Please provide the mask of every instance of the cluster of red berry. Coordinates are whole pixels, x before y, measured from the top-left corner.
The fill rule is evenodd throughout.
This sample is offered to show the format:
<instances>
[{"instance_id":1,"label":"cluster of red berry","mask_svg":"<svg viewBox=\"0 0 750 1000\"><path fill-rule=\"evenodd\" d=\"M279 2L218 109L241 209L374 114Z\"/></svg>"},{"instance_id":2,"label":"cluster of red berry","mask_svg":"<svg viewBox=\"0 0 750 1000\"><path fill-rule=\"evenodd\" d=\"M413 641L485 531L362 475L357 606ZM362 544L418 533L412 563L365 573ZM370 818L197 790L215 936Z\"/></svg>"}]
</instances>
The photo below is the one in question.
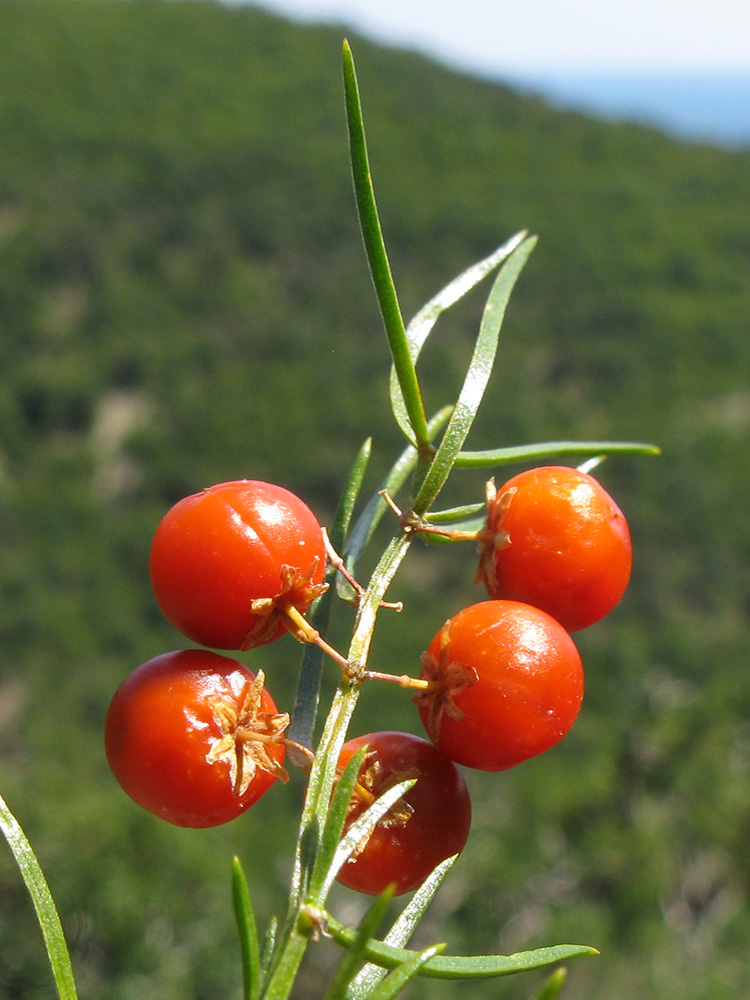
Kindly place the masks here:
<instances>
[{"instance_id":1,"label":"cluster of red berry","mask_svg":"<svg viewBox=\"0 0 750 1000\"><path fill-rule=\"evenodd\" d=\"M611 498L591 476L567 467L546 467L519 474L498 491L489 483L485 525L476 535L481 558L477 577L485 583L490 599L464 609L443 625L422 657L421 678L413 678L414 700L430 740L398 732L372 733L346 742L337 763L341 769L358 749L367 747L355 788L347 826L387 789L409 778L417 779L340 870L338 880L362 892L379 893L390 883L401 893L416 888L441 861L463 850L469 831L472 805L458 764L486 771L506 770L552 747L569 731L580 709L584 688L582 663L570 633L606 616L623 595L631 570L631 544L626 520ZM109 764L122 787L139 805L178 825L198 827L222 824L243 812L279 778L285 780L287 714L278 712L260 671L256 676L239 661L200 648L167 653L141 665L117 690L107 716L105 739ZM154 596L168 620L190 640L215 649L244 650L273 641L287 630L308 641L311 630L303 615L325 588L326 548L322 529L307 505L283 488L253 480L224 483L178 502L164 517L153 539L150 566Z\"/></svg>"}]
</instances>

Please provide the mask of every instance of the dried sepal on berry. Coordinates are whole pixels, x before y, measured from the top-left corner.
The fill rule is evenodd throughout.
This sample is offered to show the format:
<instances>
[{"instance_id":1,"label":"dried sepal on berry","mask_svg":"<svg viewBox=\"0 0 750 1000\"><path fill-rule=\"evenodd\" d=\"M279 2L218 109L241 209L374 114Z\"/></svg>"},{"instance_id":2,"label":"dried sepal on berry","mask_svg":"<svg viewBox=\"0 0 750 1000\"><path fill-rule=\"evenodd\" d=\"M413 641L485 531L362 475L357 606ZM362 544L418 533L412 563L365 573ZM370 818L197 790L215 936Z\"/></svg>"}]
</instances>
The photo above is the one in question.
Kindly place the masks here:
<instances>
[{"instance_id":1,"label":"dried sepal on berry","mask_svg":"<svg viewBox=\"0 0 750 1000\"><path fill-rule=\"evenodd\" d=\"M105 729L106 754L114 775L126 792L142 807L177 826L208 827L225 823L244 812L278 780L286 780L285 760L286 744L283 733L289 721L286 713L279 713L261 674L256 677L242 662L207 650L189 649L163 654L141 665L117 689L108 710Z\"/></svg>"},{"instance_id":2,"label":"dried sepal on berry","mask_svg":"<svg viewBox=\"0 0 750 1000\"><path fill-rule=\"evenodd\" d=\"M250 609L256 619L245 637L241 648L245 651L272 641L282 630L287 630L301 641L309 641L309 636L300 626L299 619L310 607L314 600L327 591L329 584L314 582L318 574L319 561L317 557L305 573L293 566L285 565L281 566L281 584L276 594L271 597L253 600L250 604Z\"/></svg>"},{"instance_id":3,"label":"dried sepal on berry","mask_svg":"<svg viewBox=\"0 0 750 1000\"><path fill-rule=\"evenodd\" d=\"M265 683L264 671L259 671L254 681L248 685L240 701L226 697L217 697L210 703L215 719L223 735L214 741L206 757L209 765L221 760L228 762L234 796L243 796L255 778L258 767L285 783L289 780L288 772L276 758L269 753L268 744L278 744L290 720L288 713L270 713L263 710L261 700Z\"/></svg>"},{"instance_id":4,"label":"dried sepal on berry","mask_svg":"<svg viewBox=\"0 0 750 1000\"><path fill-rule=\"evenodd\" d=\"M519 602L495 600L482 602L461 610L435 635L423 659L423 672L434 679L445 676L446 682L417 696L417 707L428 734L445 755L457 763L480 770L497 771L508 769L554 746L569 731L580 709L584 687L583 668L575 643L562 625L542 610ZM464 676L473 677L473 683L460 685Z\"/></svg>"},{"instance_id":5,"label":"dried sepal on berry","mask_svg":"<svg viewBox=\"0 0 750 1000\"><path fill-rule=\"evenodd\" d=\"M490 597L523 602L541 608L561 623L570 632L588 627L607 615L620 600L628 584L632 562L632 547L627 521L617 505L596 479L580 470L563 466L546 466L526 470L506 482L494 496L488 490L488 511L485 525L480 534L480 559L478 579L483 581Z\"/></svg>"},{"instance_id":6,"label":"dried sepal on berry","mask_svg":"<svg viewBox=\"0 0 750 1000\"><path fill-rule=\"evenodd\" d=\"M503 529L502 524L515 492L513 488L504 490L499 495L493 478L486 483L485 491L487 511L484 526L478 534L478 550L480 558L474 583L486 582L494 577L497 552L509 546L511 542L509 533Z\"/></svg>"},{"instance_id":7,"label":"dried sepal on berry","mask_svg":"<svg viewBox=\"0 0 750 1000\"><path fill-rule=\"evenodd\" d=\"M456 697L476 682L478 676L476 670L467 665L450 660L450 620L440 630L439 651L437 657L429 650L421 656L421 677L428 682L430 686L414 695L412 700L416 707L424 713L425 727L432 742L438 742L443 715L459 721L464 718L464 711L456 704Z\"/></svg>"},{"instance_id":8,"label":"dried sepal on berry","mask_svg":"<svg viewBox=\"0 0 750 1000\"><path fill-rule=\"evenodd\" d=\"M150 555L150 575L155 598L166 618L188 638L210 648L233 650L247 649L276 640L294 625L288 613L303 616L325 585L326 550L321 525L303 501L282 487L260 481L241 480L222 483L182 499L165 514L155 532Z\"/></svg>"},{"instance_id":9,"label":"dried sepal on berry","mask_svg":"<svg viewBox=\"0 0 750 1000\"><path fill-rule=\"evenodd\" d=\"M365 745L368 749L346 822L347 829L369 804L400 782L416 778L415 782L391 808L343 866L336 877L339 882L358 891L378 895L392 884L397 894L410 891L420 885L438 864L462 850L469 833L471 814L470 801L464 780L457 768L430 742L408 733L384 731L349 740L342 749L338 764L342 770L354 754Z\"/></svg>"},{"instance_id":10,"label":"dried sepal on berry","mask_svg":"<svg viewBox=\"0 0 750 1000\"><path fill-rule=\"evenodd\" d=\"M416 779L420 776L418 769L413 766L401 771L386 771L375 750L368 750L364 756L347 813L347 825L349 825L383 794L402 782ZM413 809L402 796L378 822L383 828L404 826L413 813Z\"/></svg>"}]
</instances>

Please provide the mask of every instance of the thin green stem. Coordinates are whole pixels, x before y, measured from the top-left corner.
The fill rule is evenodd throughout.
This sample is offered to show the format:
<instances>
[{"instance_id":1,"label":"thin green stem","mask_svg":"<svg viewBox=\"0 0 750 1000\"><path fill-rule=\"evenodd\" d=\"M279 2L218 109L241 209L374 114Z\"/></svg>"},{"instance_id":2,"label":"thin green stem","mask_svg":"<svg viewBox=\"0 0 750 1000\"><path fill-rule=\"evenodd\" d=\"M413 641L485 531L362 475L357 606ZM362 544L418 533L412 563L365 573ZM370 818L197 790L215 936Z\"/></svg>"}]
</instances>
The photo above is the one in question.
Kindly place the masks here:
<instances>
[{"instance_id":1,"label":"thin green stem","mask_svg":"<svg viewBox=\"0 0 750 1000\"><path fill-rule=\"evenodd\" d=\"M410 545L411 537L401 533L391 540L372 576L360 604L348 656L351 676L342 676L324 727L311 771L300 827L289 908L273 967L264 996L268 1000L286 1000L292 988L296 974L315 928L303 910L306 901L308 880L317 855L319 842L330 804L340 750L345 740L351 718L359 697L361 682L357 679L365 670L376 617L387 590ZM318 906L324 901L316 900Z\"/></svg>"}]
</instances>

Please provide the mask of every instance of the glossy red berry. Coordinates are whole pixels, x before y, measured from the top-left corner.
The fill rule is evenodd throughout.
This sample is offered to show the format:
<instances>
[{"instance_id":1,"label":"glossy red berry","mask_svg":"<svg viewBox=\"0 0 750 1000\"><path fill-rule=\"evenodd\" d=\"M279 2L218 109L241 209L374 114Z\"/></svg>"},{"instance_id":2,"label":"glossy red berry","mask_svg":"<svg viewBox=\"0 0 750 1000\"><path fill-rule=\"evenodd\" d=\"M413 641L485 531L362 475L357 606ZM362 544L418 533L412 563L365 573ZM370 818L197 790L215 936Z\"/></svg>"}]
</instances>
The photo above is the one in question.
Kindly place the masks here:
<instances>
[{"instance_id":1,"label":"glossy red berry","mask_svg":"<svg viewBox=\"0 0 750 1000\"><path fill-rule=\"evenodd\" d=\"M143 808L176 825L187 827L212 827L237 817L262 796L278 778L287 780L283 764L286 747L279 740L289 720L287 715L279 714L259 672L257 676L236 660L205 650L192 649L167 653L145 662L124 681L111 700L105 727L105 748L110 767L123 789Z\"/></svg>"},{"instance_id":2,"label":"glossy red berry","mask_svg":"<svg viewBox=\"0 0 750 1000\"><path fill-rule=\"evenodd\" d=\"M182 500L168 511L156 530L151 549L150 571L153 590L163 614L180 632L197 643L219 649L246 649L275 640L292 624L286 612L289 608L303 614L322 589L326 555L321 527L312 512L298 497L281 487L257 481L245 480L219 484Z\"/></svg>"},{"instance_id":3,"label":"glossy red berry","mask_svg":"<svg viewBox=\"0 0 750 1000\"><path fill-rule=\"evenodd\" d=\"M468 837L471 820L471 805L464 779L453 763L445 758L433 744L412 734L386 731L373 733L350 740L343 747L338 762L341 770L362 746L368 747L360 772L346 824L346 828L384 791L403 780L416 778L415 783L376 826L369 838L344 865L337 877L339 882L360 892L377 895L393 884L397 895L417 888L439 863L462 851Z\"/></svg>"},{"instance_id":4,"label":"glossy red berry","mask_svg":"<svg viewBox=\"0 0 750 1000\"><path fill-rule=\"evenodd\" d=\"M458 763L484 771L503 771L551 748L566 735L575 720L583 698L584 678L580 657L571 636L555 619L539 609L515 601L486 601L466 608L442 626L422 658L422 678L432 683L430 688L414 698L429 737L447 757Z\"/></svg>"},{"instance_id":5,"label":"glossy red berry","mask_svg":"<svg viewBox=\"0 0 750 1000\"><path fill-rule=\"evenodd\" d=\"M496 491L491 487L488 492L488 511L485 528L481 536L479 576L484 582L490 597L522 601L547 611L570 631L582 629L601 619L618 603L627 586L631 571L632 551L629 529L625 517L609 495L596 480L589 475L568 467L543 467L522 472Z\"/></svg>"}]
</instances>

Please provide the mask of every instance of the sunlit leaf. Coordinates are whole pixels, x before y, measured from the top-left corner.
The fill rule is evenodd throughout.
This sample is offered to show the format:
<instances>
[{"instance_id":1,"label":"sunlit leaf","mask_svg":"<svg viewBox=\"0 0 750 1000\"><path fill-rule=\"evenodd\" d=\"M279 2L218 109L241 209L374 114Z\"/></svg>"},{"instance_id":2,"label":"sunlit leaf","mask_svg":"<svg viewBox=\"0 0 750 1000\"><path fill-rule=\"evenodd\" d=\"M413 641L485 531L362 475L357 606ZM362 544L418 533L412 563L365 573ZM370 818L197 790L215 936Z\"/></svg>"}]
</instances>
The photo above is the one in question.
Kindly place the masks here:
<instances>
[{"instance_id":1,"label":"sunlit leaf","mask_svg":"<svg viewBox=\"0 0 750 1000\"><path fill-rule=\"evenodd\" d=\"M360 557L382 517L388 509L380 491L386 491L394 498L416 468L418 457L416 449L409 445L400 455L382 482L377 492L373 495L352 529L345 551L347 568L353 573ZM428 433L431 441L443 427L450 417L453 408L446 407L433 416L428 425Z\"/></svg>"},{"instance_id":2,"label":"sunlit leaf","mask_svg":"<svg viewBox=\"0 0 750 1000\"><path fill-rule=\"evenodd\" d=\"M55 983L60 1000L76 1000L77 996L70 958L59 915L44 874L29 841L4 800L0 796L0 826L14 857L30 895L41 929Z\"/></svg>"},{"instance_id":3,"label":"sunlit leaf","mask_svg":"<svg viewBox=\"0 0 750 1000\"><path fill-rule=\"evenodd\" d=\"M324 1000L345 1000L349 984L363 961L368 944L372 939L384 916L386 910L393 896L393 887L388 887L383 893L374 900L357 929L353 932L351 942L346 955L336 972Z\"/></svg>"},{"instance_id":4,"label":"sunlit leaf","mask_svg":"<svg viewBox=\"0 0 750 1000\"><path fill-rule=\"evenodd\" d=\"M417 953L414 958L404 963L391 972L367 994L369 1000L390 1000L399 995L404 988L414 977L418 975L424 964L443 950L444 945L435 945Z\"/></svg>"},{"instance_id":5,"label":"sunlit leaf","mask_svg":"<svg viewBox=\"0 0 750 1000\"><path fill-rule=\"evenodd\" d=\"M312 748L318 709L324 657L323 651L315 643L306 643L303 648L299 678L287 737L305 747ZM371 439L364 442L353 463L335 514L330 536L334 548L341 548L344 543L364 477L371 452ZM313 605L308 615L311 625L324 637L329 623L337 571L329 565L326 575L329 588Z\"/></svg>"},{"instance_id":6,"label":"sunlit leaf","mask_svg":"<svg viewBox=\"0 0 750 1000\"><path fill-rule=\"evenodd\" d=\"M451 979L473 979L497 977L540 968L578 957L598 955L597 950L588 946L576 945L559 945L503 956L437 956L424 964L419 974L424 977ZM366 958L391 970L415 956L417 952L407 949L395 948L373 938L366 947ZM334 939L344 947L350 947L356 932L329 915L328 929Z\"/></svg>"},{"instance_id":7,"label":"sunlit leaf","mask_svg":"<svg viewBox=\"0 0 750 1000\"><path fill-rule=\"evenodd\" d=\"M419 446L426 445L428 441L427 423L420 389L414 364L410 355L402 316L381 231L370 171L361 107L354 63L349 45L345 41L343 51L345 97L352 171L357 208L368 261L389 343L393 363L408 418L408 438Z\"/></svg>"},{"instance_id":8,"label":"sunlit leaf","mask_svg":"<svg viewBox=\"0 0 750 1000\"><path fill-rule=\"evenodd\" d=\"M660 455L660 449L652 444L636 442L601 441L553 441L541 443L479 451L460 451L455 460L455 467L460 468L486 468L501 465L537 461L550 458L567 456L596 457L604 455L629 454Z\"/></svg>"},{"instance_id":9,"label":"sunlit leaf","mask_svg":"<svg viewBox=\"0 0 750 1000\"><path fill-rule=\"evenodd\" d=\"M420 516L424 515L445 483L472 425L487 386L496 355L500 330L509 298L516 281L536 242L535 237L526 237L512 252L505 261L494 282L485 307L475 348L455 407L437 452L412 504L414 512Z\"/></svg>"},{"instance_id":10,"label":"sunlit leaf","mask_svg":"<svg viewBox=\"0 0 750 1000\"><path fill-rule=\"evenodd\" d=\"M243 1000L257 1000L260 989L260 950L256 923L245 874L239 859L235 855L232 867L232 890L234 909L239 938L243 976Z\"/></svg>"},{"instance_id":11,"label":"sunlit leaf","mask_svg":"<svg viewBox=\"0 0 750 1000\"><path fill-rule=\"evenodd\" d=\"M393 947L402 947L407 944L418 924L448 872L456 861L457 854L441 862L414 893L408 903L383 939L384 943ZM387 975L387 970L380 965L368 963L360 971L351 984L348 994L349 1000L362 1000L371 994L371 990ZM417 960L412 960L399 968L410 967ZM414 968L414 975L424 962L420 961ZM426 959L433 956L425 953L418 953ZM437 949L428 949L436 953Z\"/></svg>"},{"instance_id":12,"label":"sunlit leaf","mask_svg":"<svg viewBox=\"0 0 750 1000\"><path fill-rule=\"evenodd\" d=\"M341 868L362 842L366 840L372 832L379 821L390 809L413 785L415 778L397 784L387 790L366 809L349 828L339 843L328 871L325 886L326 891Z\"/></svg>"},{"instance_id":13,"label":"sunlit leaf","mask_svg":"<svg viewBox=\"0 0 750 1000\"><path fill-rule=\"evenodd\" d=\"M563 966L554 971L544 984L542 988L538 993L534 1000L557 1000L566 979L567 971Z\"/></svg>"},{"instance_id":14,"label":"sunlit leaf","mask_svg":"<svg viewBox=\"0 0 750 1000\"><path fill-rule=\"evenodd\" d=\"M521 231L483 260L471 266L446 286L419 311L409 324L406 331L409 353L414 363L440 315L459 300L477 285L510 254L527 234ZM392 368L390 389L392 408L397 421L408 438L412 438L411 426L396 371Z\"/></svg>"},{"instance_id":15,"label":"sunlit leaf","mask_svg":"<svg viewBox=\"0 0 750 1000\"><path fill-rule=\"evenodd\" d=\"M319 906L323 905L327 891L337 872L338 868L330 874L339 849L342 833L359 772L367 747L363 747L353 755L339 777L332 797L319 847L314 871L309 889L309 898Z\"/></svg>"}]
</instances>

